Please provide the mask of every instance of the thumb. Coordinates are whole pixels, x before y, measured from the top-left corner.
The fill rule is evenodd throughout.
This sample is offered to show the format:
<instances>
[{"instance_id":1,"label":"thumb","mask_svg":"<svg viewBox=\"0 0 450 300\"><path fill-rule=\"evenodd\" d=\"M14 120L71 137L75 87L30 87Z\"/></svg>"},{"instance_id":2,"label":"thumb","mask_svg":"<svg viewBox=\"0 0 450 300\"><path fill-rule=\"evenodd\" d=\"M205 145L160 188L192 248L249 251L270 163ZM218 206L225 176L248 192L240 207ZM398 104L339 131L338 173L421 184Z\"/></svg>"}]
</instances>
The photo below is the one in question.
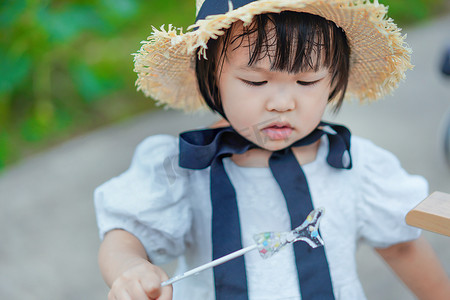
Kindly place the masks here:
<instances>
[{"instance_id":1,"label":"thumb","mask_svg":"<svg viewBox=\"0 0 450 300\"><path fill-rule=\"evenodd\" d=\"M171 285L163 287L162 288L159 284L158 286L153 285L149 285L145 287L146 295L152 300L172 300L173 289Z\"/></svg>"}]
</instances>

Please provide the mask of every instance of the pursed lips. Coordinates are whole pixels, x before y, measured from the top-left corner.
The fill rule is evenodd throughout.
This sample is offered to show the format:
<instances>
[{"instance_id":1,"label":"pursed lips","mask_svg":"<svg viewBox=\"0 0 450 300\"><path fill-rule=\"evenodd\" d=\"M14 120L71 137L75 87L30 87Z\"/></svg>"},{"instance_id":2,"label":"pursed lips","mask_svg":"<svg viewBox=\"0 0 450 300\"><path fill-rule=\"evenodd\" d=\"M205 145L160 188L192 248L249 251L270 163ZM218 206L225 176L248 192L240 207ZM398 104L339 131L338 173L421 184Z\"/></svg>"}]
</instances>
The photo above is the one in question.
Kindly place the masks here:
<instances>
[{"instance_id":1,"label":"pursed lips","mask_svg":"<svg viewBox=\"0 0 450 300\"><path fill-rule=\"evenodd\" d=\"M292 134L293 128L288 122L273 122L268 126L262 129L262 131L266 134L269 139L274 140L282 140L286 139Z\"/></svg>"}]
</instances>

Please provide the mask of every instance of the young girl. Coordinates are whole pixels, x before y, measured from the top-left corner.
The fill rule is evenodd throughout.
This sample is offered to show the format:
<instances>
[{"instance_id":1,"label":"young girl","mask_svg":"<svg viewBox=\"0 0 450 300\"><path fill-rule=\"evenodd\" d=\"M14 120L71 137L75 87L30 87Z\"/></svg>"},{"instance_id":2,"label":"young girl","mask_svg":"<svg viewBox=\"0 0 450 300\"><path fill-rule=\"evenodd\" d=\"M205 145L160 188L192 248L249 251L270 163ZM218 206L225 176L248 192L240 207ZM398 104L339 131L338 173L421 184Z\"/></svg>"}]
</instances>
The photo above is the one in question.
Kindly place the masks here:
<instances>
[{"instance_id":1,"label":"young girl","mask_svg":"<svg viewBox=\"0 0 450 300\"><path fill-rule=\"evenodd\" d=\"M321 122L327 104L339 108L345 96L362 100L379 98L394 89L409 67L409 52L395 24L385 17L386 7L367 1L341 0L225 1L197 0L197 22L193 30L187 33L157 30L136 56L135 67L138 74L138 87L148 95L172 107L192 110L207 105L226 119L215 128L184 132L177 138L165 135L150 136L138 146L130 168L124 173L100 186L95 193L95 204L102 243L99 254L100 267L105 280L111 288L110 299L366 299L356 272L355 254L357 241L362 238L369 242L420 299L445 299L450 293L449 281L428 244L420 236L420 231L405 224L403 216L427 195L427 184L423 178L407 174L393 155L361 138L352 136L346 127ZM166 287L159 286L169 276L157 265L177 258L180 273L252 244L254 234L269 231L288 231L300 224L311 210L322 206L326 211L319 230L326 246L313 249L305 243L297 242L264 261L256 251ZM174 156L178 162L175 173L166 171Z\"/></svg>"}]
</instances>

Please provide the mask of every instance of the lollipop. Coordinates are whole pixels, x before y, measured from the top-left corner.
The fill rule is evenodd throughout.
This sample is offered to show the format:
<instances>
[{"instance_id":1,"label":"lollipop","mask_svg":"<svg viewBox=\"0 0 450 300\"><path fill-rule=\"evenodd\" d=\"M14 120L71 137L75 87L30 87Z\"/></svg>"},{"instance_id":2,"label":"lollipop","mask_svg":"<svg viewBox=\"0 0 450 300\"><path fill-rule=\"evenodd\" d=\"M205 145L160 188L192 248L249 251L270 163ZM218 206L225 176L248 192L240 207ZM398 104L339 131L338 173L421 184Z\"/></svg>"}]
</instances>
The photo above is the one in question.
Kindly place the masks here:
<instances>
[{"instance_id":1,"label":"lollipop","mask_svg":"<svg viewBox=\"0 0 450 300\"><path fill-rule=\"evenodd\" d=\"M195 275L202 271L224 263L253 250L257 249L264 260L274 255L287 245L299 241L303 241L309 244L313 248L325 245L319 234L319 222L324 212L324 208L319 208L310 212L303 224L291 231L287 232L267 232L259 233L254 235L255 244L239 250L200 266L181 274L161 283L161 286L166 286L190 276Z\"/></svg>"}]
</instances>

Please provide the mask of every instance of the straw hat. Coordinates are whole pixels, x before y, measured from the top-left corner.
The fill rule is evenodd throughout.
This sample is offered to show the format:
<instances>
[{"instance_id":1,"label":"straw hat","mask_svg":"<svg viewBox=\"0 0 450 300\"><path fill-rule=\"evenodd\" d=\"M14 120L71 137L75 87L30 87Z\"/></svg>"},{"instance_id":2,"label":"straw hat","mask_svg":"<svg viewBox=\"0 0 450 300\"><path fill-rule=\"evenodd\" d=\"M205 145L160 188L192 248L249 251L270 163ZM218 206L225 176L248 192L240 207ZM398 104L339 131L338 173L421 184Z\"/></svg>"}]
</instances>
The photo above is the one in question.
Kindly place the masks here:
<instances>
[{"instance_id":1,"label":"straw hat","mask_svg":"<svg viewBox=\"0 0 450 300\"><path fill-rule=\"evenodd\" d=\"M186 34L170 25L166 31L162 25L159 30L153 27L153 32L143 44L140 50L134 55L135 71L138 75L136 85L144 94L169 107L192 111L206 106L198 89L195 71L195 62L197 50L199 56L205 55L206 45L209 39L214 39L223 34L223 30L230 27L232 23L240 20L247 24L251 24L253 16L265 13L277 13L285 10L310 13L332 21L346 32L351 49L349 83L347 88L346 99L352 98L362 101L375 100L393 91L404 77L406 70L412 68L410 61L411 50L407 46L399 28L394 23L392 19L386 17L387 8L376 0L373 4L368 0L235 0L197 0L197 22L189 27Z\"/></svg>"}]
</instances>

